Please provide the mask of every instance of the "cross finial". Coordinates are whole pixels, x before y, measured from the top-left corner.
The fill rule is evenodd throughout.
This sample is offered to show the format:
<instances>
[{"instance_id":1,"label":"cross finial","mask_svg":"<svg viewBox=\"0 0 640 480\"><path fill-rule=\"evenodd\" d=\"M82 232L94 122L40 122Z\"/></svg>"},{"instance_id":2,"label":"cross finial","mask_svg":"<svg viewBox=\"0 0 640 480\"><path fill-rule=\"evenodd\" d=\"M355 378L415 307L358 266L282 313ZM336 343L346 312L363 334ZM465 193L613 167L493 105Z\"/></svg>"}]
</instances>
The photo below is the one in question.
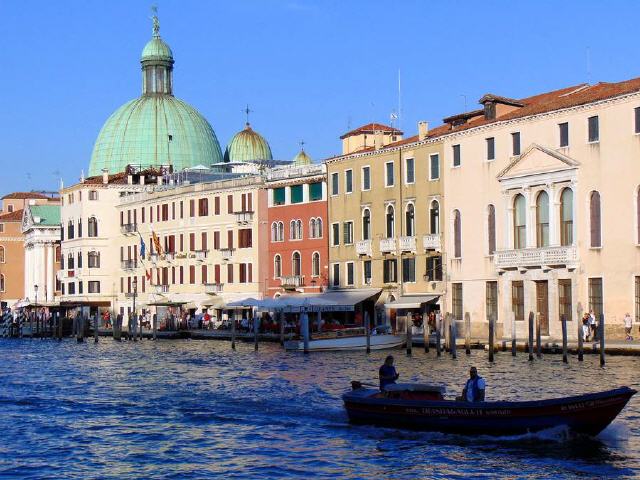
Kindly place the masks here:
<instances>
[{"instance_id":1,"label":"cross finial","mask_svg":"<svg viewBox=\"0 0 640 480\"><path fill-rule=\"evenodd\" d=\"M301 150L304 151L304 146L306 142L303 140L302 139L299 143L301 147Z\"/></svg>"},{"instance_id":2,"label":"cross finial","mask_svg":"<svg viewBox=\"0 0 640 480\"><path fill-rule=\"evenodd\" d=\"M159 32L160 28L159 20L157 15L158 9L157 5L153 4L151 7L152 14L153 30L153 37L155 38L159 38L160 36Z\"/></svg>"},{"instance_id":3,"label":"cross finial","mask_svg":"<svg viewBox=\"0 0 640 480\"><path fill-rule=\"evenodd\" d=\"M251 110L250 109L248 104L247 104L245 109L243 109L244 114L245 112L246 118L246 126L249 126L249 114L254 112Z\"/></svg>"}]
</instances>

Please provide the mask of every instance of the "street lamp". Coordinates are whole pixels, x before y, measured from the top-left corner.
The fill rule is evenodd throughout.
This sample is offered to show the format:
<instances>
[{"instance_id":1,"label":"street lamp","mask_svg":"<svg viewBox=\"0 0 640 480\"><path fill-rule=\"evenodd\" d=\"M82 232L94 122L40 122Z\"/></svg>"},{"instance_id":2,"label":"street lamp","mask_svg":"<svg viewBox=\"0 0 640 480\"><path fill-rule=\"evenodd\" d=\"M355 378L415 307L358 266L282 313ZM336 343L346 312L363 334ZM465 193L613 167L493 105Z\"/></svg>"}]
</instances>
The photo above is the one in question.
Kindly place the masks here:
<instances>
[{"instance_id":1,"label":"street lamp","mask_svg":"<svg viewBox=\"0 0 640 480\"><path fill-rule=\"evenodd\" d=\"M134 276L132 284L133 284L133 310L132 315L133 313L134 322L137 322L136 309L136 304L137 284L137 276ZM140 325L140 329L142 329L142 325ZM143 332L140 332L140 336L141 334Z\"/></svg>"}]
</instances>

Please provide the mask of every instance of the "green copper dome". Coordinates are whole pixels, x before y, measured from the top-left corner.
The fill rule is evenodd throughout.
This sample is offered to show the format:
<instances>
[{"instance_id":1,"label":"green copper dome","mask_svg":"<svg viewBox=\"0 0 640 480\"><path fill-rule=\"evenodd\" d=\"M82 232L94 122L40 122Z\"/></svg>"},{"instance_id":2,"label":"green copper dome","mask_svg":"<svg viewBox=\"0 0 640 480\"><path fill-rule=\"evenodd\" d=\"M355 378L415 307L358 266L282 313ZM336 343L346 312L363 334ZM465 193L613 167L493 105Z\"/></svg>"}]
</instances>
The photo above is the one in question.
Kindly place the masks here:
<instances>
[{"instance_id":1,"label":"green copper dome","mask_svg":"<svg viewBox=\"0 0 640 480\"><path fill-rule=\"evenodd\" d=\"M312 160L310 156L303 150L302 150L294 157L293 162L293 166L301 166L308 165L312 163Z\"/></svg>"},{"instance_id":2,"label":"green copper dome","mask_svg":"<svg viewBox=\"0 0 640 480\"><path fill-rule=\"evenodd\" d=\"M247 122L245 129L235 135L230 142L224 154L224 162L244 162L272 160L272 153L269 145L266 139L252 129Z\"/></svg>"},{"instance_id":3,"label":"green copper dome","mask_svg":"<svg viewBox=\"0 0 640 480\"><path fill-rule=\"evenodd\" d=\"M114 112L108 119L102 128L95 143L89 169L89 176L100 175L102 170L106 168L111 174L124 171L129 164L144 167L166 165L172 165L175 171L198 165L209 165L222 162L222 151L212 127L200 113L189 105L173 96L173 57L170 47L160 38L158 18L154 16L153 38L148 42L143 51L141 61L143 80L143 95L127 103Z\"/></svg>"}]
</instances>

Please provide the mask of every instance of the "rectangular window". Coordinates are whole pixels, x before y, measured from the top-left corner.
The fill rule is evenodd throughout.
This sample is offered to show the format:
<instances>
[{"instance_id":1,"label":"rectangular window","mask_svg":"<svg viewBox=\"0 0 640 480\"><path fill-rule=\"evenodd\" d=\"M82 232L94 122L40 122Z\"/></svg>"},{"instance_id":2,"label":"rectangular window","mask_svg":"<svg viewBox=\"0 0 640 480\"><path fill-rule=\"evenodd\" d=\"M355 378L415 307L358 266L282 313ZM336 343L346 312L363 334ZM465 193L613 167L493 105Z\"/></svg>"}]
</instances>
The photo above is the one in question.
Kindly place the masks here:
<instances>
[{"instance_id":1,"label":"rectangular window","mask_svg":"<svg viewBox=\"0 0 640 480\"><path fill-rule=\"evenodd\" d=\"M290 187L291 203L293 204L302 203L303 201L303 185L295 185Z\"/></svg>"},{"instance_id":2,"label":"rectangular window","mask_svg":"<svg viewBox=\"0 0 640 480\"><path fill-rule=\"evenodd\" d=\"M486 284L486 313L487 319L488 319L494 316L497 321L498 309L498 283L495 281L487 281Z\"/></svg>"},{"instance_id":3,"label":"rectangular window","mask_svg":"<svg viewBox=\"0 0 640 480\"><path fill-rule=\"evenodd\" d=\"M411 184L415 183L415 163L413 158L409 158L405 159L405 183L407 184Z\"/></svg>"},{"instance_id":4,"label":"rectangular window","mask_svg":"<svg viewBox=\"0 0 640 480\"><path fill-rule=\"evenodd\" d=\"M402 272L403 282L416 282L415 273L415 257L410 257L408 258L402 258Z\"/></svg>"},{"instance_id":5,"label":"rectangular window","mask_svg":"<svg viewBox=\"0 0 640 480\"><path fill-rule=\"evenodd\" d=\"M350 222L344 222L343 225L344 244L347 245L353 244L353 222L349 221Z\"/></svg>"},{"instance_id":6,"label":"rectangular window","mask_svg":"<svg viewBox=\"0 0 640 480\"><path fill-rule=\"evenodd\" d=\"M452 315L455 320L463 320L463 283L452 283Z\"/></svg>"},{"instance_id":7,"label":"rectangular window","mask_svg":"<svg viewBox=\"0 0 640 480\"><path fill-rule=\"evenodd\" d=\"M353 286L355 282L354 277L354 262L347 262L346 265L346 285L349 286Z\"/></svg>"},{"instance_id":8,"label":"rectangular window","mask_svg":"<svg viewBox=\"0 0 640 480\"><path fill-rule=\"evenodd\" d=\"M213 236L214 247L213 245L214 250L220 250L220 232L218 231L214 231L214 238Z\"/></svg>"},{"instance_id":9,"label":"rectangular window","mask_svg":"<svg viewBox=\"0 0 640 480\"><path fill-rule=\"evenodd\" d=\"M520 132L514 132L511 134L512 138L512 154L513 156L520 155L521 151L521 145Z\"/></svg>"},{"instance_id":10,"label":"rectangular window","mask_svg":"<svg viewBox=\"0 0 640 480\"><path fill-rule=\"evenodd\" d=\"M588 118L588 142L599 142L599 116L593 116Z\"/></svg>"},{"instance_id":11,"label":"rectangular window","mask_svg":"<svg viewBox=\"0 0 640 480\"><path fill-rule=\"evenodd\" d=\"M179 208L180 219L183 219L184 217L184 202L182 201L180 201Z\"/></svg>"},{"instance_id":12,"label":"rectangular window","mask_svg":"<svg viewBox=\"0 0 640 480\"><path fill-rule=\"evenodd\" d=\"M69 284L68 282L68 294L71 295L75 294L75 284L74 282L70 282Z\"/></svg>"},{"instance_id":13,"label":"rectangular window","mask_svg":"<svg viewBox=\"0 0 640 480\"><path fill-rule=\"evenodd\" d=\"M193 199L191 199L189 203L189 213L191 218L195 217L195 200Z\"/></svg>"},{"instance_id":14,"label":"rectangular window","mask_svg":"<svg viewBox=\"0 0 640 480\"><path fill-rule=\"evenodd\" d=\"M362 190L370 190L371 188L370 167L368 166L364 166L366 167L362 167Z\"/></svg>"},{"instance_id":15,"label":"rectangular window","mask_svg":"<svg viewBox=\"0 0 640 480\"><path fill-rule=\"evenodd\" d=\"M279 187L281 188L276 188L272 190L273 192L273 205L284 205L285 203L285 187Z\"/></svg>"},{"instance_id":16,"label":"rectangular window","mask_svg":"<svg viewBox=\"0 0 640 480\"><path fill-rule=\"evenodd\" d=\"M100 282L98 281L89 281L88 284L88 293L100 293Z\"/></svg>"},{"instance_id":17,"label":"rectangular window","mask_svg":"<svg viewBox=\"0 0 640 480\"><path fill-rule=\"evenodd\" d=\"M171 207L171 219L174 220L175 220L176 216L176 206L175 202L172 202Z\"/></svg>"},{"instance_id":18,"label":"rectangular window","mask_svg":"<svg viewBox=\"0 0 640 480\"><path fill-rule=\"evenodd\" d=\"M558 125L559 131L559 146L562 147L568 147L569 145L569 126L567 122L563 122L565 123L561 123Z\"/></svg>"},{"instance_id":19,"label":"rectangular window","mask_svg":"<svg viewBox=\"0 0 640 480\"><path fill-rule=\"evenodd\" d=\"M337 246L340 244L339 241L339 223L333 223L332 226L332 246Z\"/></svg>"},{"instance_id":20,"label":"rectangular window","mask_svg":"<svg viewBox=\"0 0 640 480\"><path fill-rule=\"evenodd\" d=\"M589 278L588 283L589 307L593 312L597 321L599 321L600 316L603 312L603 299L602 278Z\"/></svg>"},{"instance_id":21,"label":"rectangular window","mask_svg":"<svg viewBox=\"0 0 640 480\"><path fill-rule=\"evenodd\" d=\"M239 265L239 283L246 283L247 281L247 277L246 264L242 263L240 264Z\"/></svg>"},{"instance_id":22,"label":"rectangular window","mask_svg":"<svg viewBox=\"0 0 640 480\"><path fill-rule=\"evenodd\" d=\"M432 256L427 258L426 263L426 279L431 282L436 281L442 281L443 276L442 265L442 256Z\"/></svg>"},{"instance_id":23,"label":"rectangular window","mask_svg":"<svg viewBox=\"0 0 640 480\"><path fill-rule=\"evenodd\" d=\"M372 276L372 267L371 260L366 260L364 261L363 262L363 282L366 286L371 284Z\"/></svg>"},{"instance_id":24,"label":"rectangular window","mask_svg":"<svg viewBox=\"0 0 640 480\"><path fill-rule=\"evenodd\" d=\"M333 264L332 279L332 285L337 288L340 284L340 264L336 263L337 264Z\"/></svg>"},{"instance_id":25,"label":"rectangular window","mask_svg":"<svg viewBox=\"0 0 640 480\"><path fill-rule=\"evenodd\" d=\"M195 233L190 233L189 236L189 250L193 252L196 248L195 247Z\"/></svg>"},{"instance_id":26,"label":"rectangular window","mask_svg":"<svg viewBox=\"0 0 640 480\"><path fill-rule=\"evenodd\" d=\"M198 200L198 216L208 216L208 199L206 198L202 198ZM164 210L164 205L163 208Z\"/></svg>"},{"instance_id":27,"label":"rectangular window","mask_svg":"<svg viewBox=\"0 0 640 480\"><path fill-rule=\"evenodd\" d=\"M453 167L457 167L461 166L461 146L458 144L452 146L453 159L453 163L452 165Z\"/></svg>"},{"instance_id":28,"label":"rectangular window","mask_svg":"<svg viewBox=\"0 0 640 480\"><path fill-rule=\"evenodd\" d=\"M345 171L345 193L352 193L353 191L353 171L350 169Z\"/></svg>"},{"instance_id":29,"label":"rectangular window","mask_svg":"<svg viewBox=\"0 0 640 480\"><path fill-rule=\"evenodd\" d=\"M571 280L567 279L558 279L559 299L559 311L560 317L561 319L563 314L568 322L572 320L572 295Z\"/></svg>"},{"instance_id":30,"label":"rectangular window","mask_svg":"<svg viewBox=\"0 0 640 480\"><path fill-rule=\"evenodd\" d=\"M383 283L393 283L397 282L397 259L385 259L383 262Z\"/></svg>"},{"instance_id":31,"label":"rectangular window","mask_svg":"<svg viewBox=\"0 0 640 480\"><path fill-rule=\"evenodd\" d=\"M385 186L388 187L394 186L395 181L394 176L394 163L392 162L387 162L385 165Z\"/></svg>"},{"instance_id":32,"label":"rectangular window","mask_svg":"<svg viewBox=\"0 0 640 480\"><path fill-rule=\"evenodd\" d=\"M214 214L216 215L220 215L221 208L220 207L220 197L218 196L217 195L214 199ZM182 218L182 213L181 216Z\"/></svg>"},{"instance_id":33,"label":"rectangular window","mask_svg":"<svg viewBox=\"0 0 640 480\"><path fill-rule=\"evenodd\" d=\"M234 247L234 243L233 232L232 230L228 230L227 233L227 246L229 249L233 249Z\"/></svg>"},{"instance_id":34,"label":"rectangular window","mask_svg":"<svg viewBox=\"0 0 640 480\"><path fill-rule=\"evenodd\" d=\"M334 195L338 195L339 193L339 174L337 173L332 173L331 178L331 194Z\"/></svg>"},{"instance_id":35,"label":"rectangular window","mask_svg":"<svg viewBox=\"0 0 640 480\"><path fill-rule=\"evenodd\" d=\"M238 229L238 248L252 248L252 229L248 228L249 229Z\"/></svg>"},{"instance_id":36,"label":"rectangular window","mask_svg":"<svg viewBox=\"0 0 640 480\"><path fill-rule=\"evenodd\" d=\"M439 171L439 154L431 154L430 157L430 175L429 179L432 180L437 180L440 178Z\"/></svg>"},{"instance_id":37,"label":"rectangular window","mask_svg":"<svg viewBox=\"0 0 640 480\"><path fill-rule=\"evenodd\" d=\"M195 271L195 265L190 265L189 268L189 283L191 284L195 284L196 280L195 279L196 274Z\"/></svg>"},{"instance_id":38,"label":"rectangular window","mask_svg":"<svg viewBox=\"0 0 640 480\"><path fill-rule=\"evenodd\" d=\"M524 285L522 281L512 281L512 310L515 316L515 321L524 321Z\"/></svg>"},{"instance_id":39,"label":"rectangular window","mask_svg":"<svg viewBox=\"0 0 640 480\"><path fill-rule=\"evenodd\" d=\"M486 160L490 161L495 159L495 139L494 137L493 137L486 138L487 155Z\"/></svg>"},{"instance_id":40,"label":"rectangular window","mask_svg":"<svg viewBox=\"0 0 640 480\"><path fill-rule=\"evenodd\" d=\"M636 133L640 133L640 107L636 107L634 110L634 132Z\"/></svg>"},{"instance_id":41,"label":"rectangular window","mask_svg":"<svg viewBox=\"0 0 640 480\"><path fill-rule=\"evenodd\" d=\"M227 210L228 214L232 214L234 212L233 205L233 195L228 195L227 198L227 205L228 209Z\"/></svg>"},{"instance_id":42,"label":"rectangular window","mask_svg":"<svg viewBox=\"0 0 640 480\"><path fill-rule=\"evenodd\" d=\"M315 182L309 184L309 201L317 201L322 200L323 197L322 192L322 182Z\"/></svg>"},{"instance_id":43,"label":"rectangular window","mask_svg":"<svg viewBox=\"0 0 640 480\"><path fill-rule=\"evenodd\" d=\"M78 292L79 294L83 294L84 293L83 288L83 283L84 282L80 281L78 283Z\"/></svg>"}]
</instances>

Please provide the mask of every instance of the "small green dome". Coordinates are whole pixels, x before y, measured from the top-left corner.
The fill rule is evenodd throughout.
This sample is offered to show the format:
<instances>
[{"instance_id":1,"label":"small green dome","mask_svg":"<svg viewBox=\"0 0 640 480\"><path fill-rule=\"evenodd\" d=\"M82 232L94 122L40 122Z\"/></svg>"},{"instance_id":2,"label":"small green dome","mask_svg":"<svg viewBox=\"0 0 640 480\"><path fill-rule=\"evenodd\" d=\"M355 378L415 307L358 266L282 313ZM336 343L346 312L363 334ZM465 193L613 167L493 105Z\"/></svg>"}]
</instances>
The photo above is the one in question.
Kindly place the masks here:
<instances>
[{"instance_id":1,"label":"small green dome","mask_svg":"<svg viewBox=\"0 0 640 480\"><path fill-rule=\"evenodd\" d=\"M303 149L294 157L293 162L293 166L301 166L308 165L312 163L312 159Z\"/></svg>"},{"instance_id":2,"label":"small green dome","mask_svg":"<svg viewBox=\"0 0 640 480\"><path fill-rule=\"evenodd\" d=\"M123 172L128 165L154 166L172 164L175 171L202 164L209 165L220 162L222 158L222 152L215 134L207 120L192 107L171 95L154 95L140 97L125 104L109 117L99 134L94 147L89 170L89 176L100 175L103 168L107 168L110 173Z\"/></svg>"},{"instance_id":3,"label":"small green dome","mask_svg":"<svg viewBox=\"0 0 640 480\"><path fill-rule=\"evenodd\" d=\"M234 136L227 147L224 156L224 162L246 162L272 160L272 153L269 145L266 139L252 129L248 122L245 128Z\"/></svg>"},{"instance_id":4,"label":"small green dome","mask_svg":"<svg viewBox=\"0 0 640 480\"><path fill-rule=\"evenodd\" d=\"M141 61L154 60L163 60L173 62L173 55L171 50L167 43L166 43L159 37L154 37L146 44L142 52Z\"/></svg>"}]
</instances>

